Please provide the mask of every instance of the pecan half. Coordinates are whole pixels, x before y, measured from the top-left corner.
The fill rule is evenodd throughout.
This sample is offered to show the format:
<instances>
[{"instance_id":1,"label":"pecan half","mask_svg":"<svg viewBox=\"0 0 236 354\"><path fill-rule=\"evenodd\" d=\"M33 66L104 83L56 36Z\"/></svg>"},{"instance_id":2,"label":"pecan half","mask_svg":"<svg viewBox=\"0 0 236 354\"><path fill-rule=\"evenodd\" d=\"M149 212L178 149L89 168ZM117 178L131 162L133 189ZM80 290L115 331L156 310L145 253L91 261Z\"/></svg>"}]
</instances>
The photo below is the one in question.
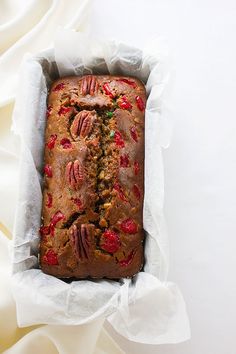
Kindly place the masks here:
<instances>
[{"instance_id":1,"label":"pecan half","mask_svg":"<svg viewBox=\"0 0 236 354\"><path fill-rule=\"evenodd\" d=\"M89 259L89 253L91 242L91 237L92 233L94 230L94 225L90 224L86 224L78 225L74 224L71 229L70 232L70 240L76 256L79 261L81 262L85 261Z\"/></svg>"},{"instance_id":2,"label":"pecan half","mask_svg":"<svg viewBox=\"0 0 236 354\"><path fill-rule=\"evenodd\" d=\"M65 171L65 176L66 182L72 189L77 190L80 188L83 182L84 178L83 168L77 159L74 162L70 161L67 165Z\"/></svg>"},{"instance_id":3,"label":"pecan half","mask_svg":"<svg viewBox=\"0 0 236 354\"><path fill-rule=\"evenodd\" d=\"M97 93L99 86L98 82L96 78L96 76L92 75L88 75L84 77L83 78L81 82L81 94L84 96L88 94L91 95L95 95L93 94Z\"/></svg>"},{"instance_id":4,"label":"pecan half","mask_svg":"<svg viewBox=\"0 0 236 354\"><path fill-rule=\"evenodd\" d=\"M84 110L82 111L76 115L70 128L71 136L72 136L74 140L78 140L80 138L84 138L90 134L92 127L94 119L95 111L88 111Z\"/></svg>"}]
</instances>

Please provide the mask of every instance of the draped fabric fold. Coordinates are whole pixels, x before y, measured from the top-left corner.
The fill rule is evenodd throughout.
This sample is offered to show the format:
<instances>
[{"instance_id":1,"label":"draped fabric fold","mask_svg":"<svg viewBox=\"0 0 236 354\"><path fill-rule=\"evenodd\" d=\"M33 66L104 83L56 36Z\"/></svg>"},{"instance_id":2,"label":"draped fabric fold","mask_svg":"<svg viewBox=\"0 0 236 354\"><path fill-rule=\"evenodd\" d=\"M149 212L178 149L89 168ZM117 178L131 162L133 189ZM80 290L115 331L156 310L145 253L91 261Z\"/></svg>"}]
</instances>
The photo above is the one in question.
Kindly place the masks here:
<instances>
[{"instance_id":1,"label":"draped fabric fold","mask_svg":"<svg viewBox=\"0 0 236 354\"><path fill-rule=\"evenodd\" d=\"M8 103L12 101L16 92L17 72L23 55L28 52L34 54L49 47L53 42L56 33L59 27L69 28L82 31L86 28L86 21L89 11L89 6L90 0L70 0L69 5L67 0L55 0L47 1L35 1L33 14L41 14L41 17L32 16L31 10L20 11L22 18L20 19L20 14L15 14L16 17L4 24L0 25L0 40L0 53L2 53L0 59L0 77L1 81L0 92L0 106ZM28 19L30 25L25 28L25 33L22 33L22 37L18 38L19 32L18 28ZM32 0L21 2L22 7L32 6ZM1 9L5 2L0 2L0 13L4 12L4 9ZM14 43L8 47L7 42ZM45 9L45 3L49 5ZM3 53L4 48L8 49ZM16 4L20 2L15 1Z\"/></svg>"}]
</instances>

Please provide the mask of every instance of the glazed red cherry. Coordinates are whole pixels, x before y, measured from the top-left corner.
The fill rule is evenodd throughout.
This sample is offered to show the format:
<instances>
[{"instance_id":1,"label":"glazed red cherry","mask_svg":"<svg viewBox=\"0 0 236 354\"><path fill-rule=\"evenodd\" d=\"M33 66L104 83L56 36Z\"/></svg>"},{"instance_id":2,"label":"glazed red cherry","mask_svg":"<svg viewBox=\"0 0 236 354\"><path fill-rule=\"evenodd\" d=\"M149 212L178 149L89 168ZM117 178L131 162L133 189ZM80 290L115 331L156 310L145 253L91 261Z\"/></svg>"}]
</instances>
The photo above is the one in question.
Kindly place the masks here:
<instances>
[{"instance_id":1,"label":"glazed red cherry","mask_svg":"<svg viewBox=\"0 0 236 354\"><path fill-rule=\"evenodd\" d=\"M49 209L50 208L52 207L52 203L53 199L51 194L49 193L47 193L47 200L46 205Z\"/></svg>"},{"instance_id":2,"label":"glazed red cherry","mask_svg":"<svg viewBox=\"0 0 236 354\"><path fill-rule=\"evenodd\" d=\"M55 86L53 90L54 92L59 91L63 89L64 89L65 85L64 83L59 83L59 84Z\"/></svg>"},{"instance_id":3,"label":"glazed red cherry","mask_svg":"<svg viewBox=\"0 0 236 354\"><path fill-rule=\"evenodd\" d=\"M53 237L54 237L55 231L55 227L52 225L50 225L50 236Z\"/></svg>"},{"instance_id":4,"label":"glazed red cherry","mask_svg":"<svg viewBox=\"0 0 236 354\"><path fill-rule=\"evenodd\" d=\"M52 167L48 164L47 163L44 167L44 172L47 177L51 178L53 174L52 173Z\"/></svg>"},{"instance_id":5,"label":"glazed red cherry","mask_svg":"<svg viewBox=\"0 0 236 354\"><path fill-rule=\"evenodd\" d=\"M60 221L65 218L64 214L60 211L58 211L52 216L51 220L50 225L54 227L55 227L56 224Z\"/></svg>"},{"instance_id":6,"label":"glazed red cherry","mask_svg":"<svg viewBox=\"0 0 236 354\"><path fill-rule=\"evenodd\" d=\"M55 237L54 236L55 227L54 226L50 224L49 226L41 226L39 230L40 234L42 237L50 234L51 237Z\"/></svg>"},{"instance_id":7,"label":"glazed red cherry","mask_svg":"<svg viewBox=\"0 0 236 354\"><path fill-rule=\"evenodd\" d=\"M103 87L103 91L105 92L105 94L112 98L114 98L114 96L112 92L108 83L104 83L102 89Z\"/></svg>"},{"instance_id":8,"label":"glazed red cherry","mask_svg":"<svg viewBox=\"0 0 236 354\"><path fill-rule=\"evenodd\" d=\"M39 230L41 236L49 235L50 233L50 226L41 226Z\"/></svg>"},{"instance_id":9,"label":"glazed red cherry","mask_svg":"<svg viewBox=\"0 0 236 354\"><path fill-rule=\"evenodd\" d=\"M140 168L138 161L135 161L134 164L134 171L135 175L138 175Z\"/></svg>"},{"instance_id":10,"label":"glazed red cherry","mask_svg":"<svg viewBox=\"0 0 236 354\"><path fill-rule=\"evenodd\" d=\"M124 78L122 79L117 79L118 82L122 82L127 84L133 87L134 88L138 87L137 86L135 82Z\"/></svg>"},{"instance_id":11,"label":"glazed red cherry","mask_svg":"<svg viewBox=\"0 0 236 354\"><path fill-rule=\"evenodd\" d=\"M67 138L63 138L60 142L60 145L62 145L63 149L68 149L72 147L71 141Z\"/></svg>"},{"instance_id":12,"label":"glazed red cherry","mask_svg":"<svg viewBox=\"0 0 236 354\"><path fill-rule=\"evenodd\" d=\"M121 155L120 158L120 166L125 168L129 166L129 158L127 154L123 154L125 155Z\"/></svg>"},{"instance_id":13,"label":"glazed red cherry","mask_svg":"<svg viewBox=\"0 0 236 354\"><path fill-rule=\"evenodd\" d=\"M120 199L126 202L128 201L126 197L119 184L117 183L115 183L113 187L118 193Z\"/></svg>"},{"instance_id":14,"label":"glazed red cherry","mask_svg":"<svg viewBox=\"0 0 236 354\"><path fill-rule=\"evenodd\" d=\"M137 199L140 200L141 196L141 193L139 188L137 184L134 184L133 188L133 192Z\"/></svg>"},{"instance_id":15,"label":"glazed red cherry","mask_svg":"<svg viewBox=\"0 0 236 354\"><path fill-rule=\"evenodd\" d=\"M129 234L133 234L137 233L138 229L138 225L130 218L123 220L121 224L120 225L121 230L125 233Z\"/></svg>"},{"instance_id":16,"label":"glazed red cherry","mask_svg":"<svg viewBox=\"0 0 236 354\"><path fill-rule=\"evenodd\" d=\"M137 108L138 107L140 111L144 111L145 107L145 105L141 97L140 96L136 96L135 99L137 104Z\"/></svg>"},{"instance_id":17,"label":"glazed red cherry","mask_svg":"<svg viewBox=\"0 0 236 354\"><path fill-rule=\"evenodd\" d=\"M48 118L50 115L52 110L52 106L50 105L49 105L46 112L46 117Z\"/></svg>"},{"instance_id":18,"label":"glazed red cherry","mask_svg":"<svg viewBox=\"0 0 236 354\"><path fill-rule=\"evenodd\" d=\"M72 201L76 204L80 211L81 210L83 209L83 205L81 199L77 198L72 198Z\"/></svg>"},{"instance_id":19,"label":"glazed red cherry","mask_svg":"<svg viewBox=\"0 0 236 354\"><path fill-rule=\"evenodd\" d=\"M122 259L124 260L119 261L120 266L128 266L132 261L134 257L135 253L135 252L133 249L131 252L127 257L128 258Z\"/></svg>"},{"instance_id":20,"label":"glazed red cherry","mask_svg":"<svg viewBox=\"0 0 236 354\"><path fill-rule=\"evenodd\" d=\"M114 140L116 144L118 147L123 148L125 146L124 141L120 132L118 131L116 131L114 135Z\"/></svg>"},{"instance_id":21,"label":"glazed red cherry","mask_svg":"<svg viewBox=\"0 0 236 354\"><path fill-rule=\"evenodd\" d=\"M110 253L115 253L119 249L120 245L119 235L115 232L111 230L106 230L102 235L101 237L100 246L102 249Z\"/></svg>"},{"instance_id":22,"label":"glazed red cherry","mask_svg":"<svg viewBox=\"0 0 236 354\"><path fill-rule=\"evenodd\" d=\"M59 112L58 110L58 114L61 115L59 116L67 114L71 109L71 107L67 107L61 106Z\"/></svg>"},{"instance_id":23,"label":"glazed red cherry","mask_svg":"<svg viewBox=\"0 0 236 354\"><path fill-rule=\"evenodd\" d=\"M46 142L46 146L50 149L53 149L55 145L57 137L57 136L56 134L52 134L49 139L47 143Z\"/></svg>"},{"instance_id":24,"label":"glazed red cherry","mask_svg":"<svg viewBox=\"0 0 236 354\"><path fill-rule=\"evenodd\" d=\"M45 254L43 257L43 261L49 265L58 265L58 259L57 255L53 249L49 249Z\"/></svg>"},{"instance_id":25,"label":"glazed red cherry","mask_svg":"<svg viewBox=\"0 0 236 354\"><path fill-rule=\"evenodd\" d=\"M138 142L138 138L137 131L135 126L132 126L130 129L130 134L134 141L137 142Z\"/></svg>"},{"instance_id":26,"label":"glazed red cherry","mask_svg":"<svg viewBox=\"0 0 236 354\"><path fill-rule=\"evenodd\" d=\"M121 96L123 97L119 100L118 101L118 106L122 109L127 110L132 109L132 105L128 100L126 96Z\"/></svg>"}]
</instances>

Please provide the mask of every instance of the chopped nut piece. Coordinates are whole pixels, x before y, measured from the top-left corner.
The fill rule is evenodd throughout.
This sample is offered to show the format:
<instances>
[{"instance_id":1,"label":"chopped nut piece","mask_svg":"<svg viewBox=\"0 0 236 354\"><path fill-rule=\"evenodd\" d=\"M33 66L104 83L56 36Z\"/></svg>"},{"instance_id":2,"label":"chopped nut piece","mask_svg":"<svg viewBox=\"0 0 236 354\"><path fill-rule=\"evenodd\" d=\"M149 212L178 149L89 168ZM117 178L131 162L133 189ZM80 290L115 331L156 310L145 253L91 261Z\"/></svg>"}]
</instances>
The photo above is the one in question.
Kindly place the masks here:
<instances>
[{"instance_id":1,"label":"chopped nut piece","mask_svg":"<svg viewBox=\"0 0 236 354\"><path fill-rule=\"evenodd\" d=\"M110 207L111 205L111 203L104 203L104 208L106 209Z\"/></svg>"},{"instance_id":2,"label":"chopped nut piece","mask_svg":"<svg viewBox=\"0 0 236 354\"><path fill-rule=\"evenodd\" d=\"M101 218L103 219L100 219L99 223L100 227L107 227L108 226L107 222L105 218Z\"/></svg>"},{"instance_id":3,"label":"chopped nut piece","mask_svg":"<svg viewBox=\"0 0 236 354\"><path fill-rule=\"evenodd\" d=\"M104 175L105 177L104 172L103 170L102 170L99 175L99 179L104 179Z\"/></svg>"}]
</instances>

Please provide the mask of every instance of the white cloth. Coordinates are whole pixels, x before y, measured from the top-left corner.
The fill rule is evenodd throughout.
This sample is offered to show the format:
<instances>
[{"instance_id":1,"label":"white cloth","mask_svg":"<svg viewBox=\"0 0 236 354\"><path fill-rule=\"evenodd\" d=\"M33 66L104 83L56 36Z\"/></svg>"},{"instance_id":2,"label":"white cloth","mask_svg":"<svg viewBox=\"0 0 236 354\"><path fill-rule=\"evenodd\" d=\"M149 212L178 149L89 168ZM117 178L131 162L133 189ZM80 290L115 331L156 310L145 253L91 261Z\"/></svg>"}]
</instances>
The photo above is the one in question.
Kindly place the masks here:
<instances>
[{"instance_id":1,"label":"white cloth","mask_svg":"<svg viewBox=\"0 0 236 354\"><path fill-rule=\"evenodd\" d=\"M83 30L84 26L83 22L86 18L85 12L88 11L89 0L70 0L69 2L65 0L47 0L39 1L35 0L27 1L6 1L0 2L0 14L5 13L4 5L11 4L13 9L13 3L17 8L21 3L21 10L17 16L6 23L0 26L0 52L7 49L2 55L0 59L0 77L1 81L0 94L0 106L13 100L16 88L17 76L17 71L23 55L27 52L36 53L44 49L48 48L53 41L58 26L62 26L68 28ZM22 36L15 42L20 33L22 33ZM27 22L28 26L21 26Z\"/></svg>"},{"instance_id":2,"label":"white cloth","mask_svg":"<svg viewBox=\"0 0 236 354\"><path fill-rule=\"evenodd\" d=\"M19 144L10 131L11 119L17 76L17 71L23 55L27 52L35 53L50 46L58 26L80 30L84 29L81 19L82 12L84 17L89 8L89 0L23 0L1 0L0 5L0 118L0 212L0 336L0 352L10 354L25 354L32 353L39 354L43 353L52 354L56 353L69 354L122 354L123 352L103 328L103 320L98 320L84 326L45 326L21 328L17 327L15 304L11 294L10 285L10 261L8 251L10 238L14 220L14 207L16 202L18 173L18 160Z\"/></svg>"}]
</instances>

